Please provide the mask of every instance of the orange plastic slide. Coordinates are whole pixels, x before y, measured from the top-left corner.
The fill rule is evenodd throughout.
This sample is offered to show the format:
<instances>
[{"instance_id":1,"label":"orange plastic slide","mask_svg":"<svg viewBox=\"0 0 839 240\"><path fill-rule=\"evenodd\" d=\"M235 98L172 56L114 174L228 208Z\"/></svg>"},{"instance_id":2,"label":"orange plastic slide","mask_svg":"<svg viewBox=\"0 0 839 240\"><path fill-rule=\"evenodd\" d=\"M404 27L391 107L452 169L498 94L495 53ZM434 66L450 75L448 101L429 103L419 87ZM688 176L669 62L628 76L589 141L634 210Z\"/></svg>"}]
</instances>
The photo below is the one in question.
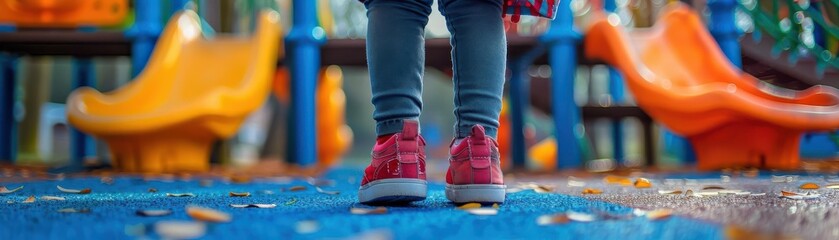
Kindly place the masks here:
<instances>
[{"instance_id":1,"label":"orange plastic slide","mask_svg":"<svg viewBox=\"0 0 839 240\"><path fill-rule=\"evenodd\" d=\"M146 68L130 83L113 92L102 94L91 88L82 88L73 92L68 99L68 119L73 126L84 132L105 140L110 148L114 165L118 169L131 172L175 172L208 170L211 144L221 138L226 138L235 133L246 116L264 103L269 92L278 54L280 34L278 15L275 11L263 11L258 17L258 26L252 37L219 36L209 39L203 38L200 20L195 12L186 10L171 18L158 41Z\"/></svg>"},{"instance_id":2,"label":"orange plastic slide","mask_svg":"<svg viewBox=\"0 0 839 240\"><path fill-rule=\"evenodd\" d=\"M317 86L316 95L316 104L317 118L316 122L317 132L317 154L318 158L317 165L321 167L329 167L337 165L340 161L341 157L348 151L352 143L353 135L352 129L345 123L346 101L346 97L342 88L343 78L343 73L340 67L334 65L322 69L319 74L320 81ZM273 90L276 97L284 104L290 104L290 74L287 68L278 68L276 75L276 79L273 85Z\"/></svg>"},{"instance_id":3,"label":"orange plastic slide","mask_svg":"<svg viewBox=\"0 0 839 240\"><path fill-rule=\"evenodd\" d=\"M0 1L0 23L12 23L19 26L30 27L66 27L89 26L107 26L120 24L125 18L128 12L128 0L7 0L5 1Z\"/></svg>"},{"instance_id":4,"label":"orange plastic slide","mask_svg":"<svg viewBox=\"0 0 839 240\"><path fill-rule=\"evenodd\" d=\"M795 169L799 167L799 140L804 131L825 131L839 129L839 91L831 87L815 86L802 91L796 91L769 87L754 77L742 72L728 61L708 32L700 17L686 6L674 3L666 9L654 27L649 29L627 31L620 26L617 16L603 17L594 22L585 34L585 55L590 58L600 59L616 67L624 74L625 80L641 108L669 129L689 139L697 155L699 168L704 170L726 168L753 167L783 169Z\"/></svg>"}]
</instances>

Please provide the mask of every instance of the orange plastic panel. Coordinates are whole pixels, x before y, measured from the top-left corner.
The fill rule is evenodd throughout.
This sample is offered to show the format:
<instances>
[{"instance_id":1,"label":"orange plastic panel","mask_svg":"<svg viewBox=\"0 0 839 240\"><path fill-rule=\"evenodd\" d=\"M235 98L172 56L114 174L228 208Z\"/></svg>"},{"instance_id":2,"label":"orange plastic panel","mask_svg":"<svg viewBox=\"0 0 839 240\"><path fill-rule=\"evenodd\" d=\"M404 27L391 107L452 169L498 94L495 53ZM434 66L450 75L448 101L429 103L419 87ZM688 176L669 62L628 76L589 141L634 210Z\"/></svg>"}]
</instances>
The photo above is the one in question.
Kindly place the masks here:
<instances>
[{"instance_id":1,"label":"orange plastic panel","mask_svg":"<svg viewBox=\"0 0 839 240\"><path fill-rule=\"evenodd\" d=\"M508 169L512 166L511 161L511 148L512 150L511 138L512 132L511 134L509 115L509 108L508 103L505 98L502 102L502 107L499 115L499 126L497 130L497 142L499 143L499 147L500 161L502 169Z\"/></svg>"},{"instance_id":2,"label":"orange plastic panel","mask_svg":"<svg viewBox=\"0 0 839 240\"><path fill-rule=\"evenodd\" d=\"M591 25L585 36L585 56L603 60L622 71L628 86L640 107L669 129L689 139L696 151L699 169L714 169L734 167L754 167L788 169L796 169L799 163L799 138L804 131L825 131L839 128L839 91L831 87L817 86L801 91L781 89L771 89L754 77L742 72L728 61L706 29L699 16L684 5L674 3L666 10L653 28L628 32L619 26L618 17L602 17Z\"/></svg>"},{"instance_id":3,"label":"orange plastic panel","mask_svg":"<svg viewBox=\"0 0 839 240\"><path fill-rule=\"evenodd\" d=\"M128 0L6 0L0 2L0 23L12 23L19 26L28 27L65 27L88 26L104 26L121 24L128 12Z\"/></svg>"},{"instance_id":4,"label":"orange plastic panel","mask_svg":"<svg viewBox=\"0 0 839 240\"><path fill-rule=\"evenodd\" d=\"M109 145L116 168L131 172L175 172L208 170L210 146L216 140L228 137L235 133L246 116L263 104L269 92L279 48L280 31L277 12L263 11L258 18L258 26L252 37L218 36L212 39L203 38L199 16L194 11L184 11L171 18L158 41L146 68L130 83L112 92L103 94L91 88L80 88L71 94L67 102L68 120L79 130L105 140Z\"/></svg>"},{"instance_id":5,"label":"orange plastic panel","mask_svg":"<svg viewBox=\"0 0 839 240\"><path fill-rule=\"evenodd\" d=\"M320 71L320 80L316 93L316 100L317 120L316 124L318 132L317 135L318 144L317 149L319 158L317 164L322 167L328 167L336 165L352 144L353 132L345 122L346 98L342 86L343 76L341 68L337 66L330 66ZM277 70L273 88L275 95L281 102L289 103L289 71L285 68L281 68Z\"/></svg>"}]
</instances>

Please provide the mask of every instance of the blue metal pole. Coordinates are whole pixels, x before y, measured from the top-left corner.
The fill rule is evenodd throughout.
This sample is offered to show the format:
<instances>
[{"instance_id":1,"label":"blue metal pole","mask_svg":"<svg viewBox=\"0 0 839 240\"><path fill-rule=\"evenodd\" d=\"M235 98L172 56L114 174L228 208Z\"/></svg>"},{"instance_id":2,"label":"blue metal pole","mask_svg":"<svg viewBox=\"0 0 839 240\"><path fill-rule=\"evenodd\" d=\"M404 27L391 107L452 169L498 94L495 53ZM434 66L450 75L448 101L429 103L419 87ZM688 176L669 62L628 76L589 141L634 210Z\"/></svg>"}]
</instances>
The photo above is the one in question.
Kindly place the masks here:
<instances>
[{"instance_id":1,"label":"blue metal pole","mask_svg":"<svg viewBox=\"0 0 839 240\"><path fill-rule=\"evenodd\" d=\"M512 61L508 64L511 72L511 76L509 88L510 100L511 140L512 154L512 159L513 167L519 168L526 166L526 145L524 133L524 125L525 117L524 110L528 108L529 104L529 76L527 76L527 69L528 65L523 62L523 59L520 58Z\"/></svg>"},{"instance_id":2,"label":"blue metal pole","mask_svg":"<svg viewBox=\"0 0 839 240\"><path fill-rule=\"evenodd\" d=\"M172 0L170 15L173 15L179 11L183 10L183 9L187 8L187 4L188 4L192 1L190 0Z\"/></svg>"},{"instance_id":3,"label":"blue metal pole","mask_svg":"<svg viewBox=\"0 0 839 240\"><path fill-rule=\"evenodd\" d=\"M4 162L11 163L15 162L17 147L17 122L15 118L16 84L15 73L16 59L12 56L6 54L0 53L0 163Z\"/></svg>"},{"instance_id":4,"label":"blue metal pole","mask_svg":"<svg viewBox=\"0 0 839 240\"><path fill-rule=\"evenodd\" d=\"M71 153L70 157L71 161L71 165L80 166L82 165L85 158L96 154L96 144L94 139L72 127L71 128ZM95 85L95 79L92 60L88 58L74 59L73 72L74 70L72 88L75 89L80 87L93 86Z\"/></svg>"},{"instance_id":5,"label":"blue metal pole","mask_svg":"<svg viewBox=\"0 0 839 240\"><path fill-rule=\"evenodd\" d=\"M621 73L613 67L609 67L609 91L612 98L612 103L616 105L623 104L625 100L624 87L624 82ZM620 120L613 120L611 124L613 149L613 156L618 164L623 164L625 159L623 135L623 126ZM614 12L618 9L615 0L604 0L604 10L608 12Z\"/></svg>"},{"instance_id":6,"label":"blue metal pole","mask_svg":"<svg viewBox=\"0 0 839 240\"><path fill-rule=\"evenodd\" d=\"M289 66L291 85L291 97L289 127L289 132L294 139L288 141L288 153L287 160L302 166L308 166L316 163L317 158L316 147L316 140L315 89L320 61L320 46L325 42L325 32L317 25L317 16L316 1L308 0L293 0L293 13L292 26L285 40Z\"/></svg>"},{"instance_id":7,"label":"blue metal pole","mask_svg":"<svg viewBox=\"0 0 839 240\"><path fill-rule=\"evenodd\" d=\"M143 0L141 1L134 1L135 13L135 23L125 34L128 38L132 40L132 76L137 76L144 68L154 48L155 43L163 27L161 23L161 0Z\"/></svg>"},{"instance_id":8,"label":"blue metal pole","mask_svg":"<svg viewBox=\"0 0 839 240\"><path fill-rule=\"evenodd\" d=\"M577 140L581 124L580 119L580 110L574 100L574 83L576 67L576 44L580 39L580 35L573 25L573 13L570 7L570 1L560 1L556 19L552 23L550 28L539 40L548 46L549 56L549 61L552 71L551 79L552 103L552 112L554 117L555 133L557 145L557 167L561 169L566 168L577 168L582 166L582 160L581 150Z\"/></svg>"},{"instance_id":9,"label":"blue metal pole","mask_svg":"<svg viewBox=\"0 0 839 240\"><path fill-rule=\"evenodd\" d=\"M708 0L708 8L710 11L710 23L709 30L728 59L735 65L742 68L742 64L740 48L738 40L740 33L736 26L735 19L735 11L738 4L736 0Z\"/></svg>"}]
</instances>

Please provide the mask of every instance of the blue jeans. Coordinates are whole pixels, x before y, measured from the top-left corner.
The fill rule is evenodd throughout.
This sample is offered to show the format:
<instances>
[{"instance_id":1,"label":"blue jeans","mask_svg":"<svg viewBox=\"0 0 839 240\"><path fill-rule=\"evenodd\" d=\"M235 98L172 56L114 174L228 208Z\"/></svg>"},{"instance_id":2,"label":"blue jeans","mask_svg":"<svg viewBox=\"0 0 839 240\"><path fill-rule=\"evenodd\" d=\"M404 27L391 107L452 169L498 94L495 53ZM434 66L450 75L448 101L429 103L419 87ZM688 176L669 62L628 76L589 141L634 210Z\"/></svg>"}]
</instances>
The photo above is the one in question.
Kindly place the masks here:
<instances>
[{"instance_id":1,"label":"blue jeans","mask_svg":"<svg viewBox=\"0 0 839 240\"><path fill-rule=\"evenodd\" d=\"M372 88L372 102L375 108L373 116L376 122L376 129L378 136L400 132L402 127L402 120L409 119L418 120L422 107L422 82L425 63L424 50L424 28L427 24L433 0L366 0L365 4L368 18L367 49L368 64ZM494 138L497 134L498 122L502 101L502 94L505 75L506 51L506 40L502 18L502 0L438 0L439 9L446 19L448 29L452 36L450 41L452 46L455 128L457 138L469 137L473 125L479 124L485 128L488 135Z\"/></svg>"}]
</instances>

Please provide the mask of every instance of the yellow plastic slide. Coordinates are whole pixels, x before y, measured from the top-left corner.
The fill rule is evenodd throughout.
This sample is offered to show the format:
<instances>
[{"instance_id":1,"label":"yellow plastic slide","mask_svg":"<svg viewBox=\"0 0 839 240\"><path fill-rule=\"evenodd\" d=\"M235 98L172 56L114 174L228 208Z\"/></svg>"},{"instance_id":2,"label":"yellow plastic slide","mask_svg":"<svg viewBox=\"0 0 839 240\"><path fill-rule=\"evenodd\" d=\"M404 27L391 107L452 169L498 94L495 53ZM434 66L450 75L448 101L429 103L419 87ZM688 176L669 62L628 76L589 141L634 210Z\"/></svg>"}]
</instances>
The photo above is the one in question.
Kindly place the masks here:
<instances>
[{"instance_id":1,"label":"yellow plastic slide","mask_svg":"<svg viewBox=\"0 0 839 240\"><path fill-rule=\"evenodd\" d=\"M82 88L73 92L68 99L68 119L73 126L84 132L95 136L107 142L111 150L113 163L117 169L130 172L167 172L204 171L209 169L208 157L212 143L221 138L226 138L235 133L246 116L263 104L269 92L278 54L280 34L278 13L264 10L258 17L258 27L251 37L218 36L208 40L203 36L199 17L195 12L186 10L171 18L159 39L146 68L131 82L118 90L103 94L91 88Z\"/></svg>"},{"instance_id":2,"label":"yellow plastic slide","mask_svg":"<svg viewBox=\"0 0 839 240\"><path fill-rule=\"evenodd\" d=\"M839 129L839 90L825 86L815 86L802 91L771 89L753 76L743 73L729 62L711 36L697 14L684 5L674 3L667 8L654 27L650 29L627 31L620 27L616 17L604 17L592 24L585 35L585 56L600 59L616 67L624 74L626 83L639 105L657 121L676 133L688 137L696 153L699 169L714 169L734 167L753 167L787 169L796 169L799 164L799 143L801 134L806 131L825 131Z\"/></svg>"}]
</instances>

